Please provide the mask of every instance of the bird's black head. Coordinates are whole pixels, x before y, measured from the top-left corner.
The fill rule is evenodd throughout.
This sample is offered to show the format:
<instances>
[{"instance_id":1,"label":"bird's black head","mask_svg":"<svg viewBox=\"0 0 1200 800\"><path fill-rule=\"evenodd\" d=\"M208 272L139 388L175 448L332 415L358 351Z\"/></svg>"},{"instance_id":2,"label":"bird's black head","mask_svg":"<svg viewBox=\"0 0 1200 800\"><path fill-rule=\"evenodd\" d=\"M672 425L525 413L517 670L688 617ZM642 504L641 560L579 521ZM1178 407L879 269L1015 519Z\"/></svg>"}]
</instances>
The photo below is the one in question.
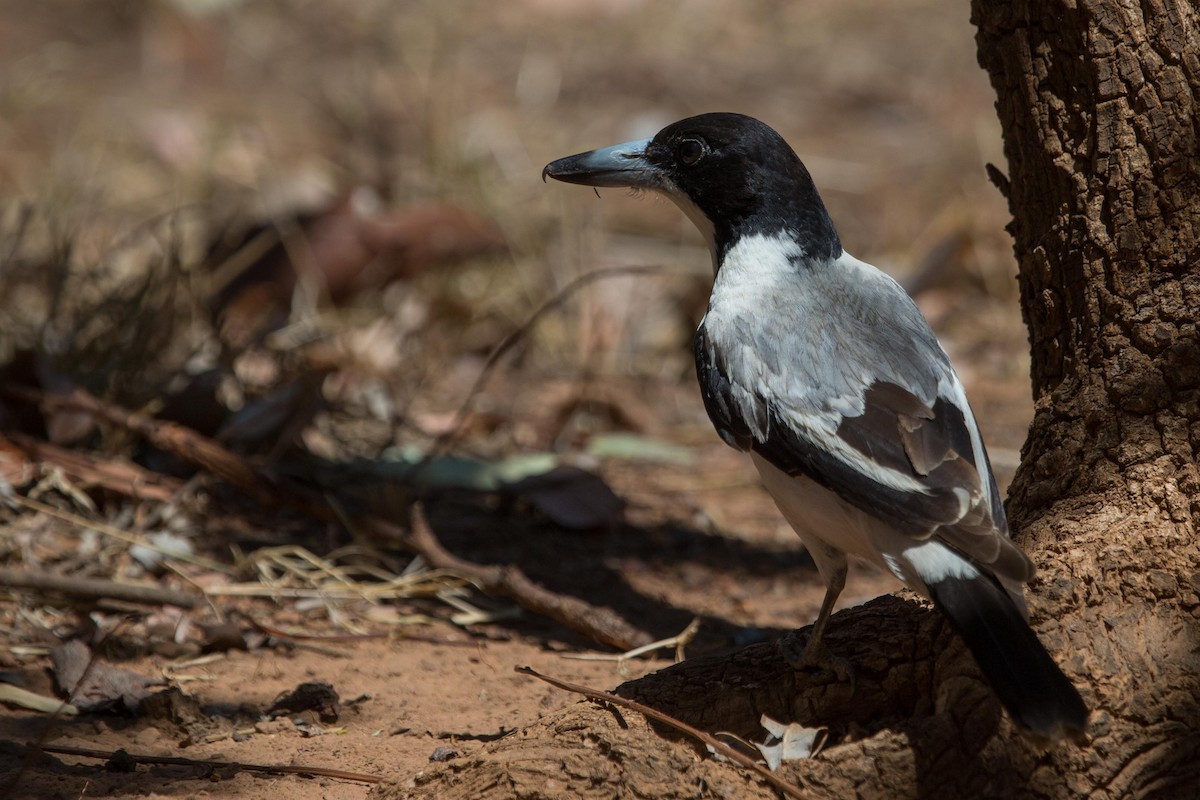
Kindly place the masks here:
<instances>
[{"instance_id":1,"label":"bird's black head","mask_svg":"<svg viewBox=\"0 0 1200 800\"><path fill-rule=\"evenodd\" d=\"M840 241L809 174L790 146L772 128L753 118L735 113L709 113L681 120L662 129L652 138L587 152L554 161L544 168L543 175L567 182L595 186L614 186L652 189L670 196L709 238L718 260L743 234L791 232L808 256L833 258L841 253Z\"/></svg>"}]
</instances>

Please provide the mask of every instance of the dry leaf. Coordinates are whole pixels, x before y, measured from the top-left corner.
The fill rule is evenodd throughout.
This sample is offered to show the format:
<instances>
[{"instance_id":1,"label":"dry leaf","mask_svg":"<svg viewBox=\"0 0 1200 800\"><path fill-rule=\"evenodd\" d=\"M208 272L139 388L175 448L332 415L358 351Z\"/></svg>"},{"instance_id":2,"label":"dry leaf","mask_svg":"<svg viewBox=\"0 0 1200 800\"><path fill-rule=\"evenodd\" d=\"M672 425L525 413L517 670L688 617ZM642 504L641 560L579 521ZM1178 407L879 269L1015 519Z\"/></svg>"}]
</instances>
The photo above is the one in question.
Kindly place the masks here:
<instances>
[{"instance_id":1,"label":"dry leaf","mask_svg":"<svg viewBox=\"0 0 1200 800\"><path fill-rule=\"evenodd\" d=\"M285 322L298 285L307 289L310 301L328 299L337 304L356 292L381 288L399 278L409 278L433 267L452 264L474 256L501 250L506 243L495 223L450 204L432 204L366 217L356 206L356 191L347 191L317 213L253 225L230 243L218 240L210 244L208 258L215 285L210 306L225 341L235 347L243 347Z\"/></svg>"},{"instance_id":2,"label":"dry leaf","mask_svg":"<svg viewBox=\"0 0 1200 800\"><path fill-rule=\"evenodd\" d=\"M55 672L55 679L61 689L69 695L74 705L84 712L91 712L119 708L129 712L135 710L143 699L151 694L149 687L158 683L157 679L147 677L131 671L117 668L93 655L88 646L78 640L71 640L52 649L51 654Z\"/></svg>"},{"instance_id":3,"label":"dry leaf","mask_svg":"<svg viewBox=\"0 0 1200 800\"><path fill-rule=\"evenodd\" d=\"M828 729L805 727L797 723L784 724L774 720L764 714L759 721L768 733L766 741L755 746L762 754L769 768L775 772L782 762L808 758L816 754L823 746Z\"/></svg>"}]
</instances>

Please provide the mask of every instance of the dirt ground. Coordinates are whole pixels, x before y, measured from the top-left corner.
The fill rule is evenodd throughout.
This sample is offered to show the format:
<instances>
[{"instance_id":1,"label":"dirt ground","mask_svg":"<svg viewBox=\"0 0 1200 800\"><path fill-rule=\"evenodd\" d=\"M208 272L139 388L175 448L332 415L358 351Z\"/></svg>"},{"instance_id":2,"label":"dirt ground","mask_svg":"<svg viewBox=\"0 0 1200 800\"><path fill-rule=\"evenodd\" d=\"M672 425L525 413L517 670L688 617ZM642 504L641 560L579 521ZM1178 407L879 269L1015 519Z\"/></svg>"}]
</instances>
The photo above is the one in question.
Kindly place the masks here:
<instances>
[{"instance_id":1,"label":"dirt ground","mask_svg":"<svg viewBox=\"0 0 1200 800\"><path fill-rule=\"evenodd\" d=\"M1002 203L982 164L1003 163L991 92L977 66L965 7L949 0L783 2L530 0L508 3L159 2L39 3L0 2L0 369L32 352L42 389L49 373L126 408L155 412L196 362L227 367L247 396L319 361L320 410L241 448L256 465L313 480L310 459L379 461L399 449L430 453L465 400L471 409L451 451L486 462L538 452L595 471L625 504L620 521L572 529L529 500L455 488L425 498L433 531L452 553L480 564L513 564L546 589L609 609L663 639L702 621L688 654L728 652L812 621L823 591L815 569L742 458L711 433L690 371L688 335L703 309L710 264L695 235L670 203L540 183L540 165L560 155L649 134L672 119L707 110L741 110L769 121L793 143L814 174L849 250L906 280L960 369L1003 484L1012 476L1030 415L1027 360ZM434 761L466 756L580 698L513 671L516 665L604 690L669 664L671 651L615 662L612 648L443 576L408 594L337 601L270 590L268 549L294 545L315 557L382 564L390 577L415 570L410 553L339 524L261 505L202 472L177 471L113 426L100 426L63 447L186 480L168 503L83 484L50 470L0 496L0 567L144 582L205 595L192 611L86 605L0 586L0 678L37 694L58 697L50 651L68 637L89 641L103 662L177 688L197 702L190 711L104 711L60 718L8 704L0 718L0 796L18 798L217 797L366 798L372 784L349 779L178 764L132 766L45 751L51 747L356 772L401 785ZM503 242L411 265L399 280L366 279L345 297L308 304L287 285L287 336L248 347L206 317L192 292L215 230L232 220L296 220L350 188L366 186L384 210L447 203L489 222ZM569 280L597 268L651 266L654 272L595 282L550 308L472 393L488 354ZM107 531L176 532L204 562L148 568ZM279 696L313 680L330 683L341 701L336 719L308 711L265 718ZM403 493L376 475L376 486L343 476L323 486L327 495L380 510ZM864 567L851 574L842 607L897 589L891 577ZM634 452L598 454L591 444L612 433L635 434ZM185 301L142 278L169 260ZM237 628L236 647L219 646L218 622ZM28 433L16 417L0 415L0 433ZM257 597L221 592L259 582ZM196 734L197 717L214 726L211 737ZM56 440L50 422L33 439Z\"/></svg>"}]
</instances>

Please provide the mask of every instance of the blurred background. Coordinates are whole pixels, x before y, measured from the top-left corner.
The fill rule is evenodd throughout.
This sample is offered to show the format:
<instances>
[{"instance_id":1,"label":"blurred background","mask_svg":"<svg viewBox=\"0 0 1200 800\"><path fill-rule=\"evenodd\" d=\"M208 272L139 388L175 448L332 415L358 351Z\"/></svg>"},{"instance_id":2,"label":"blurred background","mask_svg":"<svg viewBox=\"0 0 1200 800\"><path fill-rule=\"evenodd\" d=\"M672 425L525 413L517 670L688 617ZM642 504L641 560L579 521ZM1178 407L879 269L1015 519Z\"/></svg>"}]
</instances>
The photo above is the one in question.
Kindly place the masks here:
<instances>
[{"instance_id":1,"label":"blurred background","mask_svg":"<svg viewBox=\"0 0 1200 800\"><path fill-rule=\"evenodd\" d=\"M988 326L997 299L1011 315L1015 294L1003 201L985 180L983 163L1003 163L991 91L974 61L973 32L962 4L940 0L783 2L524 0L496 5L450 2L240 2L236 0L116 0L82 4L8 1L0 25L0 158L4 251L0 359L35 346L64 366L89 349L93 358L70 367L120 392L156 391L135 373L212 366L204 325L245 306L230 336L258 342L262 333L247 316L269 300L287 304L264 327L286 323L356 350L395 394L412 395L414 356L437 354L439 378L455 371L460 357L485 352L566 281L595 267L635 264L659 267L659 274L598 284L541 324L519 367L574 378L580 371L676 381L686 379L689 327L702 311L709 267L689 223L667 202L541 184L540 167L560 155L649 134L680 117L711 110L735 110L764 119L793 143L817 181L849 250L921 288L953 287L969 298L926 295L927 311L949 340L965 316L970 332ZM302 281L299 306L283 281L270 299L237 291L253 254L230 266L229 253L254 226L278 228L312 213L375 221L364 229L331 220L313 245L317 272ZM140 309L174 317L151 341L167 346L146 358L141 324L114 317L122 300L148 300L173 282L171 304ZM1026 371L989 358L990 370Z\"/></svg>"},{"instance_id":2,"label":"blurred background","mask_svg":"<svg viewBox=\"0 0 1200 800\"><path fill-rule=\"evenodd\" d=\"M466 492L430 506L446 544L480 562L516 562L542 584L618 609L666 636L697 614L753 630L806 624L821 600L821 584L746 461L713 434L695 386L690 337L706 306L712 265L692 225L666 200L541 182L541 166L560 156L644 136L683 116L735 110L767 121L793 145L813 174L848 251L890 272L912 290L962 374L1002 483L1010 480L1029 419L1028 363L1003 199L984 175L986 162L1005 168L993 94L976 60L967 4L950 0L512 0L496 4L443 0L95 0L89 3L0 1L0 392L1 559L7 566L180 583L112 538L82 544L76 529L18 502L25 496L151 537L170 532L174 546L220 558L298 542L323 555L349 534L293 514L228 502L197 468L88 412L52 409L44 400L82 389L113 407L180 424L237 452L268 474L290 477L378 511L421 459L439 458L441 489ZM288 609L296 621L367 621L349 602ZM888 577L867 571L843 596L848 604L895 587ZM530 490L520 481L566 467L580 479L549 493ZM125 491L97 468L139 469ZM31 636L29 617L8 615L13 639ZM210 588L223 581L190 564L189 581ZM405 566L375 552L368 560L400 573Z\"/></svg>"}]
</instances>

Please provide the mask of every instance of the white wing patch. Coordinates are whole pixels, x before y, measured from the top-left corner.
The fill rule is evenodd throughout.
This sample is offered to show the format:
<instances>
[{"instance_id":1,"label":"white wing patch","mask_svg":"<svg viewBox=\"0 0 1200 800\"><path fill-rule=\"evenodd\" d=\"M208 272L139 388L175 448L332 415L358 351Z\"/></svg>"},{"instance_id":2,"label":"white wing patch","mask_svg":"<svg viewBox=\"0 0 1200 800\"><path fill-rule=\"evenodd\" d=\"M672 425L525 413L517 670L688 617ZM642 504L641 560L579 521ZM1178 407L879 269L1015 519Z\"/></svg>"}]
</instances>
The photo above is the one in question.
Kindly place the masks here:
<instances>
[{"instance_id":1,"label":"white wing patch","mask_svg":"<svg viewBox=\"0 0 1200 800\"><path fill-rule=\"evenodd\" d=\"M925 584L935 583L949 578L972 579L980 576L979 570L967 560L939 542L932 540L918 546L905 549L902 553L903 558L909 562Z\"/></svg>"}]
</instances>

